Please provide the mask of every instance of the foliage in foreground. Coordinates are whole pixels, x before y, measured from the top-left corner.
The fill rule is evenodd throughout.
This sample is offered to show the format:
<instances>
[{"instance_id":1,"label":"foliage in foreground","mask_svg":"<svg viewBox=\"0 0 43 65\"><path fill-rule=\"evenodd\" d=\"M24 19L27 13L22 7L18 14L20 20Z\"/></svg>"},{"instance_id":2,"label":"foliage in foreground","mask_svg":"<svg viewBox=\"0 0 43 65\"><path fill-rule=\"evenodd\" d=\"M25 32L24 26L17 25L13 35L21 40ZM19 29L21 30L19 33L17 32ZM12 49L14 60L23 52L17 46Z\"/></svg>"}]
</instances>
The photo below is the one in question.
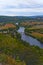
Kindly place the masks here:
<instances>
[{"instance_id":1,"label":"foliage in foreground","mask_svg":"<svg viewBox=\"0 0 43 65\"><path fill-rule=\"evenodd\" d=\"M26 65L24 61L20 61L19 59L16 60L10 56L7 55L3 53L1 53L0 56L0 63L3 65Z\"/></svg>"},{"instance_id":2,"label":"foliage in foreground","mask_svg":"<svg viewBox=\"0 0 43 65\"><path fill-rule=\"evenodd\" d=\"M6 34L2 35L4 34L0 34L0 63L4 64L2 65L43 65L43 49L41 49L38 47L31 46L27 43L23 41L21 41L21 40L16 38L15 36L14 38L9 34L4 35ZM15 63L16 63L17 64L15 64Z\"/></svg>"}]
</instances>

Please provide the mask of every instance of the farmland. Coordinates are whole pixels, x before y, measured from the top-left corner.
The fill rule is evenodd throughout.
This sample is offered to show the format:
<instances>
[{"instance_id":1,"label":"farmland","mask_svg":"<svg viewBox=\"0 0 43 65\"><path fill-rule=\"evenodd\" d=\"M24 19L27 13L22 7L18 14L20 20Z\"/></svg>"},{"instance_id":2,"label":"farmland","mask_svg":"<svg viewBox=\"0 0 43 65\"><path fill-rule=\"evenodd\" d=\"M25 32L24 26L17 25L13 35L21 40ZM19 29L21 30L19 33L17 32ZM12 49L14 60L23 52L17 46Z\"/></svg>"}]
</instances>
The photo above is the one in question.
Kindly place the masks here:
<instances>
[{"instance_id":1,"label":"farmland","mask_svg":"<svg viewBox=\"0 0 43 65\"><path fill-rule=\"evenodd\" d=\"M2 26L0 26L0 29L5 29L12 28L16 28L16 26L12 24L6 24Z\"/></svg>"},{"instance_id":2,"label":"farmland","mask_svg":"<svg viewBox=\"0 0 43 65\"><path fill-rule=\"evenodd\" d=\"M24 30L27 32L25 33L34 37L43 43L43 25L35 25L37 26L33 26L29 28L29 27Z\"/></svg>"},{"instance_id":3,"label":"farmland","mask_svg":"<svg viewBox=\"0 0 43 65\"><path fill-rule=\"evenodd\" d=\"M20 25L23 26L28 27L26 26L31 27L29 26L41 27L43 26L43 22L31 21L30 22L28 21L26 22L21 22Z\"/></svg>"}]
</instances>

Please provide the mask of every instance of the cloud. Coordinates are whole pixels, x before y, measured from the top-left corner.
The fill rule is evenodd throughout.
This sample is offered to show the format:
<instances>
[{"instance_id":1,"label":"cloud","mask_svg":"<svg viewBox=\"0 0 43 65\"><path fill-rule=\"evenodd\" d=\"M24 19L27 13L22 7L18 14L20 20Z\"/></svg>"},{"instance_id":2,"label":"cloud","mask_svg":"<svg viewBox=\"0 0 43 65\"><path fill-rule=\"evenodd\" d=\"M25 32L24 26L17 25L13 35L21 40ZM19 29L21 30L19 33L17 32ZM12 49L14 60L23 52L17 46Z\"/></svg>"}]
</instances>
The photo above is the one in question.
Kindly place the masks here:
<instances>
[{"instance_id":1,"label":"cloud","mask_svg":"<svg viewBox=\"0 0 43 65\"><path fill-rule=\"evenodd\" d=\"M0 15L8 15L17 16L21 15L22 16L23 15L24 16L37 15L43 15L43 0L0 0Z\"/></svg>"}]
</instances>

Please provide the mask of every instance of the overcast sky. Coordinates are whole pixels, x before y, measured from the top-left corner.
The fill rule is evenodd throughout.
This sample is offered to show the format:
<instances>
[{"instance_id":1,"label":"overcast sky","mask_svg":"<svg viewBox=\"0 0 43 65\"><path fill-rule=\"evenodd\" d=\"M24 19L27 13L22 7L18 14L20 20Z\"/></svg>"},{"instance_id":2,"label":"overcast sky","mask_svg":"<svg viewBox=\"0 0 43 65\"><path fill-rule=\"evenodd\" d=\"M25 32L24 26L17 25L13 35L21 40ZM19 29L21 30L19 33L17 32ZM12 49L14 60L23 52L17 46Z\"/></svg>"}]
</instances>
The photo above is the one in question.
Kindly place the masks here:
<instances>
[{"instance_id":1,"label":"overcast sky","mask_svg":"<svg viewBox=\"0 0 43 65\"><path fill-rule=\"evenodd\" d=\"M43 0L0 0L0 15L13 16L30 16L39 15L43 15Z\"/></svg>"}]
</instances>

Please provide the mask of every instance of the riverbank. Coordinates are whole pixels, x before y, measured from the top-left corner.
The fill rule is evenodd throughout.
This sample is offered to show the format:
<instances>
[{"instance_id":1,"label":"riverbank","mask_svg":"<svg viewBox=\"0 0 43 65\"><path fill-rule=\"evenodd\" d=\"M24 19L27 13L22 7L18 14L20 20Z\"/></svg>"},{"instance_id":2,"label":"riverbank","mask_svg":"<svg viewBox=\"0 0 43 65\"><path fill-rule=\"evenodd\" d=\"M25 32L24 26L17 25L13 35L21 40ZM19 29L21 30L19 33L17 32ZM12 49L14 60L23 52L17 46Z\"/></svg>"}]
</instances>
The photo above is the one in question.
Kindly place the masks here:
<instances>
[{"instance_id":1,"label":"riverbank","mask_svg":"<svg viewBox=\"0 0 43 65\"><path fill-rule=\"evenodd\" d=\"M39 28L29 27L31 28L27 27L25 30L25 34L29 36L31 36L39 41L43 44L43 28Z\"/></svg>"},{"instance_id":2,"label":"riverbank","mask_svg":"<svg viewBox=\"0 0 43 65\"><path fill-rule=\"evenodd\" d=\"M43 37L39 37L40 35L39 34L35 32L33 33L29 33L25 32L25 34L34 38L41 42L43 45Z\"/></svg>"},{"instance_id":3,"label":"riverbank","mask_svg":"<svg viewBox=\"0 0 43 65\"><path fill-rule=\"evenodd\" d=\"M37 47L43 48L43 44L39 41L31 36L25 34L25 28L24 27L20 27L18 30L18 34L19 32L21 36L21 40L22 40L28 43L32 46L34 45L35 46L39 46Z\"/></svg>"}]
</instances>

